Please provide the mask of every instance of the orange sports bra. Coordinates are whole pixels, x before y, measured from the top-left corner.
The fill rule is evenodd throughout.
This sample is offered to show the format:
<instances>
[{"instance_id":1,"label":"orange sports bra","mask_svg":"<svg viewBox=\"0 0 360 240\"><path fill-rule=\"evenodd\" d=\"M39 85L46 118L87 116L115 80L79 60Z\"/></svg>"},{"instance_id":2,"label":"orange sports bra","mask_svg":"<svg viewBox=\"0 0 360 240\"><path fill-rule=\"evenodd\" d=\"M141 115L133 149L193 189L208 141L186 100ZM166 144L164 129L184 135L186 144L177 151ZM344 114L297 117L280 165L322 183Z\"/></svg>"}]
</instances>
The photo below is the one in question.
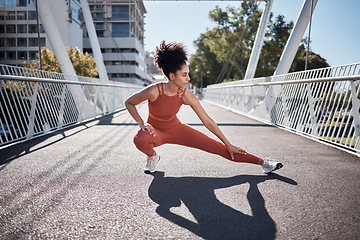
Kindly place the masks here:
<instances>
[{"instance_id":1,"label":"orange sports bra","mask_svg":"<svg viewBox=\"0 0 360 240\"><path fill-rule=\"evenodd\" d=\"M159 94L155 101L151 102L150 101L148 102L149 110L149 115L153 118L160 121L169 121L176 117L176 115L180 109L181 105L184 103L183 100L183 95L186 90L186 89L182 92L178 91L177 95L171 96L164 94L163 86L163 82L156 85L158 86Z\"/></svg>"}]
</instances>

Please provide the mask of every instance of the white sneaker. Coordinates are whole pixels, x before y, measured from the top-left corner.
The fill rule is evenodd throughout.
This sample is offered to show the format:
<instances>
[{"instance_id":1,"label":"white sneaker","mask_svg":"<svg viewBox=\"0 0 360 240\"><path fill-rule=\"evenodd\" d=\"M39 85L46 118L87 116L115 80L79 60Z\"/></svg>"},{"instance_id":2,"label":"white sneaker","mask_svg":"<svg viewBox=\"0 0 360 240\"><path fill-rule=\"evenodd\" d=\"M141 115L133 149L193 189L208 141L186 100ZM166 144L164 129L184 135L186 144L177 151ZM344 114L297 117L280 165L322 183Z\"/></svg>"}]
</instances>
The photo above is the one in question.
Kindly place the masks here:
<instances>
[{"instance_id":1,"label":"white sneaker","mask_svg":"<svg viewBox=\"0 0 360 240\"><path fill-rule=\"evenodd\" d=\"M155 172L156 166L156 164L160 161L160 157L155 151L155 155L151 157L147 157L147 162L144 170L146 171L150 171L151 173Z\"/></svg>"},{"instance_id":2,"label":"white sneaker","mask_svg":"<svg viewBox=\"0 0 360 240\"><path fill-rule=\"evenodd\" d=\"M279 169L283 167L283 164L282 163L273 161L269 159L265 159L262 164L263 170L263 172L267 174Z\"/></svg>"}]
</instances>

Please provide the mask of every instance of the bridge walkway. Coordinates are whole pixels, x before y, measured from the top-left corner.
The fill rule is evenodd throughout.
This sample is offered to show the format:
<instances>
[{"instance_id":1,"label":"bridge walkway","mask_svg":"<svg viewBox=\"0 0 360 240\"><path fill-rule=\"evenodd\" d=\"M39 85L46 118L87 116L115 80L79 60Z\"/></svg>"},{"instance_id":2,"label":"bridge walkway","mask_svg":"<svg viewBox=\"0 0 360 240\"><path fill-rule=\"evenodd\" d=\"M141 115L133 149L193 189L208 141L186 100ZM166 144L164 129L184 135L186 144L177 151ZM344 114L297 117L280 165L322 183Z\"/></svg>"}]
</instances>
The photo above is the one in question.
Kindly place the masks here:
<instances>
[{"instance_id":1,"label":"bridge walkway","mask_svg":"<svg viewBox=\"0 0 360 240\"><path fill-rule=\"evenodd\" d=\"M156 174L143 174L145 158L135 147L131 139L139 128L126 111L107 116L61 131L1 150L0 155L0 224L1 228L0 239L205 239L360 239L360 170L358 157L286 131L261 123L207 103L203 102L205 109L218 124L230 141L259 156L276 159L284 163L284 167L275 174L264 175L259 166L234 163L201 151L180 146L166 145L157 148L161 158ZM210 135L189 107L184 106L178 116L184 122ZM144 117L147 113L146 104L138 108Z\"/></svg>"}]
</instances>

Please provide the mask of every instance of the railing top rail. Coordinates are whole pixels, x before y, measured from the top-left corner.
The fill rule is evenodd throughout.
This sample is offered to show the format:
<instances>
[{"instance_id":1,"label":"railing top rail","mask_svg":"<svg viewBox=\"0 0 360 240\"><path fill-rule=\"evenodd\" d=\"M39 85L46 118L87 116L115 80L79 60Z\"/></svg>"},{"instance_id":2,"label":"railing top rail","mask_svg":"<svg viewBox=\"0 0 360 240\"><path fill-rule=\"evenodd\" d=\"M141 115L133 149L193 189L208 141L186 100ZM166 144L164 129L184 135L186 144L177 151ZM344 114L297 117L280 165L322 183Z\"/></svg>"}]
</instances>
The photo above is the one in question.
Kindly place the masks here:
<instances>
[{"instance_id":1,"label":"railing top rail","mask_svg":"<svg viewBox=\"0 0 360 240\"><path fill-rule=\"evenodd\" d=\"M37 82L48 83L52 83L78 85L86 85L97 86L112 87L131 88L137 87L141 88L144 86L137 85L125 84L121 83L115 84L97 83L85 82L73 81L65 80L61 80L45 78L25 77L21 76L5 75L0 75L0 79L3 80L18 81Z\"/></svg>"},{"instance_id":2,"label":"railing top rail","mask_svg":"<svg viewBox=\"0 0 360 240\"><path fill-rule=\"evenodd\" d=\"M108 80L105 82L98 78L89 77L73 75L68 75L61 73L47 71L36 69L27 68L15 66L0 64L0 75L3 79L12 80L9 76L18 77L23 77L15 80L22 81L29 81L25 78L33 79L31 81L43 82L52 83L65 83L60 81L66 81L66 84L83 85L103 86L112 87L117 87L130 88L139 87L140 85L135 84L110 81ZM53 82L54 79L57 82ZM87 83L93 83L91 84L85 84Z\"/></svg>"},{"instance_id":3,"label":"railing top rail","mask_svg":"<svg viewBox=\"0 0 360 240\"><path fill-rule=\"evenodd\" d=\"M287 82L293 81L313 79L322 79L327 78L323 81L334 81L336 77L355 76L360 74L360 62L355 63L337 66L321 68L289 73L275 76L261 77L253 79L247 80L240 80L210 85L206 87L210 89L213 88L217 88L239 86L248 86L244 84L247 84L252 87L254 83L259 83L261 84L266 83L270 83L264 85L274 85L279 84L280 80L282 82L288 81ZM338 81L343 81L342 79ZM295 81L291 83L296 83Z\"/></svg>"},{"instance_id":4,"label":"railing top rail","mask_svg":"<svg viewBox=\"0 0 360 240\"><path fill-rule=\"evenodd\" d=\"M241 84L241 83L225 85L221 86L217 85L212 85L208 86L209 89L214 88L222 88L243 87L261 86L272 85L276 85L293 84L302 83L323 82L327 82L348 81L355 81L360 80L360 75L353 75L349 76L333 77L313 78L298 80L287 80L270 82L256 83L247 83Z\"/></svg>"}]
</instances>

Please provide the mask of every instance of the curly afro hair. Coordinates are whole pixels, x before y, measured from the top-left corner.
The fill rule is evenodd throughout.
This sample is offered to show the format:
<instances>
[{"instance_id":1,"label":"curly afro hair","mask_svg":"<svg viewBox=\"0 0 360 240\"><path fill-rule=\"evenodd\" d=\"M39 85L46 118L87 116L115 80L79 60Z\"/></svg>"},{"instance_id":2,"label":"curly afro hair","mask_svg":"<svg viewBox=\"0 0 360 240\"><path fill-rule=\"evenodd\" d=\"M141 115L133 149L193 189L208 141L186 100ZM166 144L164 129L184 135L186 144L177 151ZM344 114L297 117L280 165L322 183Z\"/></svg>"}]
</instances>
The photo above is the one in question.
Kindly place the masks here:
<instances>
[{"instance_id":1,"label":"curly afro hair","mask_svg":"<svg viewBox=\"0 0 360 240\"><path fill-rule=\"evenodd\" d=\"M165 43L165 41L162 41L159 47L156 47L156 50L154 56L155 60L154 61L157 67L162 70L166 77L169 78L169 73L176 73L177 70L180 70L183 65L187 63L188 59L186 50L184 44L180 43L172 42L168 44Z\"/></svg>"}]
</instances>

